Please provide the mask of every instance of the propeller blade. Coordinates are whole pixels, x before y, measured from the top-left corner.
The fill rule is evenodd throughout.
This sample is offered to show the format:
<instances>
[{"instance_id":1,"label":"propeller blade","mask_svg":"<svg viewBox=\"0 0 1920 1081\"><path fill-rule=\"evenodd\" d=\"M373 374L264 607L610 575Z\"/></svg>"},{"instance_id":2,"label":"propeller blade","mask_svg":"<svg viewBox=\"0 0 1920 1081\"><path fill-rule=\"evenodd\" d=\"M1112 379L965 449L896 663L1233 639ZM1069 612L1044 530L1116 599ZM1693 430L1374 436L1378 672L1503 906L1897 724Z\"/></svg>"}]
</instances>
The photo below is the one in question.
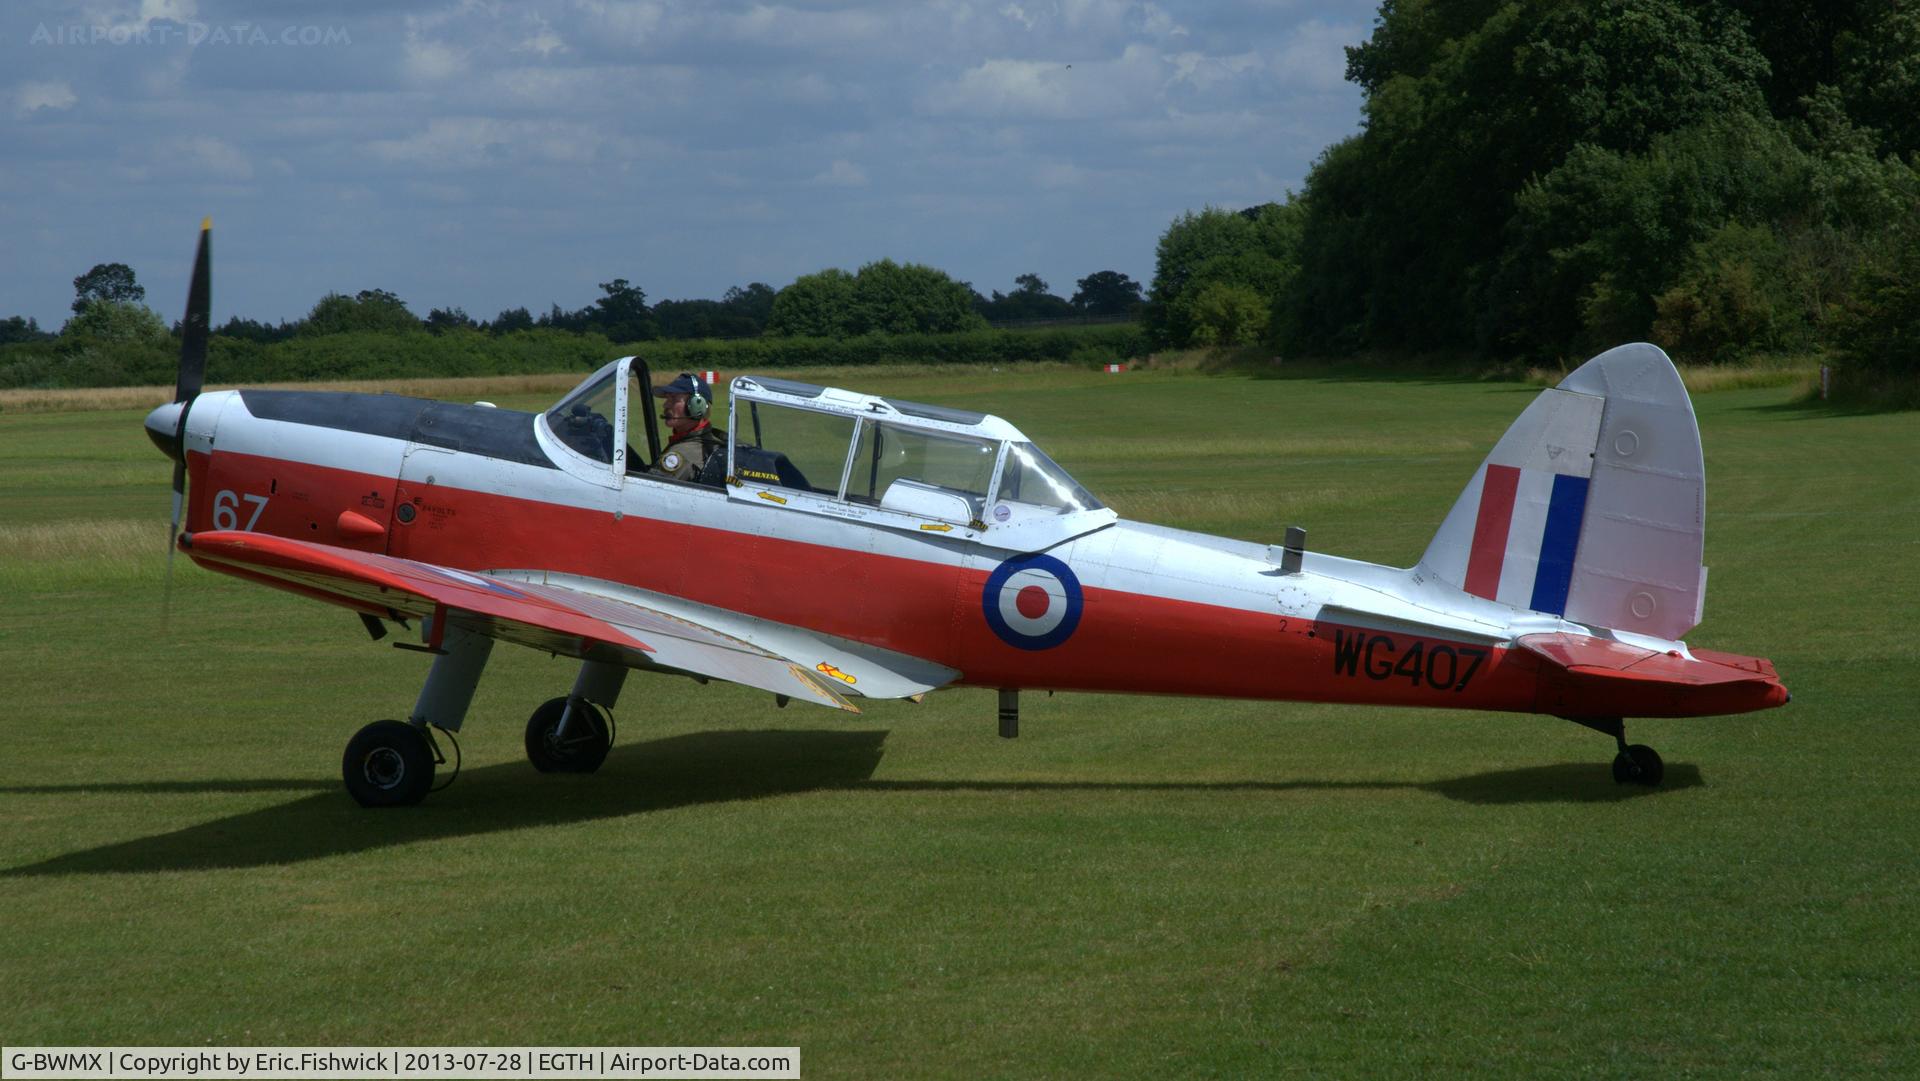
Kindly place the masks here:
<instances>
[{"instance_id":1,"label":"propeller blade","mask_svg":"<svg viewBox=\"0 0 1920 1081\"><path fill-rule=\"evenodd\" d=\"M168 554L163 591L163 631L169 625L172 575L177 542L183 519L187 475L185 445L186 422L192 402L203 388L210 332L210 243L211 221L209 216L203 220L191 278L186 312L182 326L182 349L174 402L182 404L173 436L172 508L168 538Z\"/></svg>"},{"instance_id":2,"label":"propeller blade","mask_svg":"<svg viewBox=\"0 0 1920 1081\"><path fill-rule=\"evenodd\" d=\"M186 466L183 458L175 463L172 484L172 511L168 539L168 554L163 589L163 633L169 629L171 588L174 560L183 513L186 475Z\"/></svg>"},{"instance_id":3,"label":"propeller blade","mask_svg":"<svg viewBox=\"0 0 1920 1081\"><path fill-rule=\"evenodd\" d=\"M203 386L210 330L210 242L211 220L209 216L203 220L191 281L182 334L182 347L175 401L187 401L199 393Z\"/></svg>"}]
</instances>

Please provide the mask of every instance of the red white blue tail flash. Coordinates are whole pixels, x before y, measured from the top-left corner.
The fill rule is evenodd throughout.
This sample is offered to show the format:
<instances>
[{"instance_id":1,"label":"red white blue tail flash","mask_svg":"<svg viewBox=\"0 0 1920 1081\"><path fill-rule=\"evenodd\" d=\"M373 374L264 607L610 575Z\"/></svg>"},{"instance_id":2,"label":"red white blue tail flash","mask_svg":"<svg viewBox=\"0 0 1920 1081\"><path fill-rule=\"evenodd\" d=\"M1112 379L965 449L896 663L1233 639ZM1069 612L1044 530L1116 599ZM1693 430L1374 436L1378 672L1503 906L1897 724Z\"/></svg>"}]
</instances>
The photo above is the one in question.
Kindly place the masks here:
<instances>
[{"instance_id":1,"label":"red white blue tail flash","mask_svg":"<svg viewBox=\"0 0 1920 1081\"><path fill-rule=\"evenodd\" d=\"M1487 463L1474 480L1480 489L1472 543L1463 586L1471 594L1526 609L1564 615L1587 501L1589 477Z\"/></svg>"}]
</instances>

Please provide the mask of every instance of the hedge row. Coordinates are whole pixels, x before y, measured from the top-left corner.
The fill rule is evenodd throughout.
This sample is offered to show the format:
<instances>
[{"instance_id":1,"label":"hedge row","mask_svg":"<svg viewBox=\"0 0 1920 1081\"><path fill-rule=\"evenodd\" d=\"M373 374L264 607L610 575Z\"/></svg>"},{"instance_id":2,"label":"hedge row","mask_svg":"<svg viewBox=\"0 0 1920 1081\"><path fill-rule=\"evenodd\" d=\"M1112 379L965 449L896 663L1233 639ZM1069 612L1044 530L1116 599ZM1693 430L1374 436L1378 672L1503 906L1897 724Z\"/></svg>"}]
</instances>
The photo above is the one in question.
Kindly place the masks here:
<instances>
[{"instance_id":1,"label":"hedge row","mask_svg":"<svg viewBox=\"0 0 1920 1081\"><path fill-rule=\"evenodd\" d=\"M590 370L623 353L638 353L657 371L716 369L731 372L785 367L906 363L1005 363L1055 361L1094 364L1145 355L1149 344L1139 327L1125 324L1052 328L1029 331L992 330L943 335L872 335L848 339L809 338L667 341L616 344L600 335L538 329L495 336L469 330L443 333L342 333L263 343L216 336L210 346L207 377L211 383L238 383L519 374ZM51 341L0 346L0 387L87 387L169 384L177 374L178 343L170 339L110 342L70 337Z\"/></svg>"}]
</instances>

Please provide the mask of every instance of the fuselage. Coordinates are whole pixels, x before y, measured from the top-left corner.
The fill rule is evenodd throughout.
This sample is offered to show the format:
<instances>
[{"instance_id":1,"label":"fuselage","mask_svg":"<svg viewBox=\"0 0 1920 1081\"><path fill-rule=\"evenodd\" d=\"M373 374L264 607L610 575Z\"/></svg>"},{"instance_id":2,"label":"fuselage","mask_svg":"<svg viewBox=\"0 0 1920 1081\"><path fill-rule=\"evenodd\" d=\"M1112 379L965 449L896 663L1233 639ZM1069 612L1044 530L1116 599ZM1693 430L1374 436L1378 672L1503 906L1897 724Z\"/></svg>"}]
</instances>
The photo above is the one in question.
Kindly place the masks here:
<instances>
[{"instance_id":1,"label":"fuselage","mask_svg":"<svg viewBox=\"0 0 1920 1081\"><path fill-rule=\"evenodd\" d=\"M1290 574L1267 546L1122 520L1111 521L1037 551L1001 543L993 529L909 532L797 509L778 498L744 499L728 489L632 473L604 482L584 480L543 449L535 414L390 396L274 391L204 393L191 405L185 443L191 480L187 529L246 529L463 569L534 578L551 575L673 596L938 662L976 686L1371 703L1534 712L1556 692L1556 671L1510 643L1522 632L1586 629L1448 589L1419 573L1308 553ZM1667 694L1631 704L1635 715L1686 715L1727 710Z\"/></svg>"}]
</instances>

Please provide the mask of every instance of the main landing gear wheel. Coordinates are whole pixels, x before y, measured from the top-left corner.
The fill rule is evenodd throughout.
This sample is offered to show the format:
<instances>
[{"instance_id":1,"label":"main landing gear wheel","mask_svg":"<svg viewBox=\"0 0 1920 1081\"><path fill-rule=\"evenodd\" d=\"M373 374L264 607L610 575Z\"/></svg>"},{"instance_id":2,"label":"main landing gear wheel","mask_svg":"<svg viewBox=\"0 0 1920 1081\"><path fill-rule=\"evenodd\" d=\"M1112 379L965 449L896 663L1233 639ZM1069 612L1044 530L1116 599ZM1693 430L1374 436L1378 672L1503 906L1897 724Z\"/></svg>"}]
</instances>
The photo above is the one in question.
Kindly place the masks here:
<instances>
[{"instance_id":1,"label":"main landing gear wheel","mask_svg":"<svg viewBox=\"0 0 1920 1081\"><path fill-rule=\"evenodd\" d=\"M1661 784L1664 772L1663 762L1660 757L1650 746L1640 744L1623 747L1613 762L1612 769L1613 778L1617 784L1635 783L1655 788Z\"/></svg>"},{"instance_id":2,"label":"main landing gear wheel","mask_svg":"<svg viewBox=\"0 0 1920 1081\"><path fill-rule=\"evenodd\" d=\"M364 807L406 806L419 803L431 789L435 770L435 756L423 729L399 720L381 720L363 727L347 744L342 769L345 786L356 801Z\"/></svg>"},{"instance_id":3,"label":"main landing gear wheel","mask_svg":"<svg viewBox=\"0 0 1920 1081\"><path fill-rule=\"evenodd\" d=\"M525 742L528 758L537 770L544 772L592 773L602 765L611 747L611 728L607 715L599 707L584 699L574 699L574 708L564 735L558 730L568 702L566 696L548 700L535 710L527 724Z\"/></svg>"}]
</instances>

